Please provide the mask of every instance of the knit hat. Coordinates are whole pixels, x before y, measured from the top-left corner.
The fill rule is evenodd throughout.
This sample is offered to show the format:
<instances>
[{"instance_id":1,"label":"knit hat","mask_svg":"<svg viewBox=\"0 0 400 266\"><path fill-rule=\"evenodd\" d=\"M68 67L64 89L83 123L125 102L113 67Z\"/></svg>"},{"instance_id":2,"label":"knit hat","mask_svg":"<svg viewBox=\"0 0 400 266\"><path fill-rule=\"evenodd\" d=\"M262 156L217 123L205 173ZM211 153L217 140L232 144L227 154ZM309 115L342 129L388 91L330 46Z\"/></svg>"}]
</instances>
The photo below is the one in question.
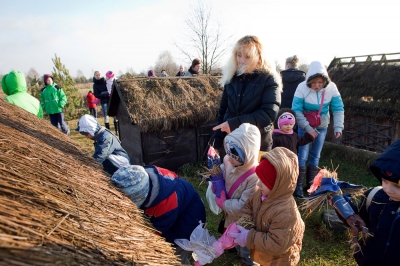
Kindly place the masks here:
<instances>
[{"instance_id":1,"label":"knit hat","mask_svg":"<svg viewBox=\"0 0 400 266\"><path fill-rule=\"evenodd\" d=\"M278 126L280 130L281 128L281 126L288 124L295 124L295 118L292 114L288 112L284 112L278 119Z\"/></svg>"},{"instance_id":2,"label":"knit hat","mask_svg":"<svg viewBox=\"0 0 400 266\"><path fill-rule=\"evenodd\" d=\"M110 79L114 77L114 73L111 71L107 71L106 73L106 77Z\"/></svg>"},{"instance_id":3,"label":"knit hat","mask_svg":"<svg viewBox=\"0 0 400 266\"><path fill-rule=\"evenodd\" d=\"M46 81L49 77L52 78L52 79L54 83L54 79L52 75L50 74L45 74L43 78L44 78L44 84L46 84Z\"/></svg>"},{"instance_id":4,"label":"knit hat","mask_svg":"<svg viewBox=\"0 0 400 266\"><path fill-rule=\"evenodd\" d=\"M153 70L149 70L148 73L148 77L156 77Z\"/></svg>"},{"instance_id":5,"label":"knit hat","mask_svg":"<svg viewBox=\"0 0 400 266\"><path fill-rule=\"evenodd\" d=\"M92 115L86 114L82 116L78 122L78 126L75 131L79 131L81 133L88 133L93 136L95 136L96 132L101 128L101 126L96 119Z\"/></svg>"},{"instance_id":6,"label":"knit hat","mask_svg":"<svg viewBox=\"0 0 400 266\"><path fill-rule=\"evenodd\" d=\"M275 167L270 163L268 159L264 158L263 158L257 167L255 171L258 177L262 182L264 184L268 187L271 191L273 187L277 176L277 173Z\"/></svg>"},{"instance_id":7,"label":"knit hat","mask_svg":"<svg viewBox=\"0 0 400 266\"><path fill-rule=\"evenodd\" d=\"M115 186L125 192L126 195L135 203L138 208L142 205L146 198L149 192L150 185L149 176L143 167L139 165L130 165L119 168L112 176L111 179Z\"/></svg>"},{"instance_id":8,"label":"knit hat","mask_svg":"<svg viewBox=\"0 0 400 266\"><path fill-rule=\"evenodd\" d=\"M239 148L239 147L229 140L225 140L224 145L226 154L235 160L242 164L244 164L245 160L245 155L242 149Z\"/></svg>"},{"instance_id":9,"label":"knit hat","mask_svg":"<svg viewBox=\"0 0 400 266\"><path fill-rule=\"evenodd\" d=\"M197 65L201 64L201 60L197 58L196 58L192 61L192 65L191 66L193 67Z\"/></svg>"},{"instance_id":10,"label":"knit hat","mask_svg":"<svg viewBox=\"0 0 400 266\"><path fill-rule=\"evenodd\" d=\"M26 92L27 90L27 86L25 77L23 73L19 71L13 71L3 76L1 84L3 91L6 95L11 95L18 92Z\"/></svg>"}]
</instances>

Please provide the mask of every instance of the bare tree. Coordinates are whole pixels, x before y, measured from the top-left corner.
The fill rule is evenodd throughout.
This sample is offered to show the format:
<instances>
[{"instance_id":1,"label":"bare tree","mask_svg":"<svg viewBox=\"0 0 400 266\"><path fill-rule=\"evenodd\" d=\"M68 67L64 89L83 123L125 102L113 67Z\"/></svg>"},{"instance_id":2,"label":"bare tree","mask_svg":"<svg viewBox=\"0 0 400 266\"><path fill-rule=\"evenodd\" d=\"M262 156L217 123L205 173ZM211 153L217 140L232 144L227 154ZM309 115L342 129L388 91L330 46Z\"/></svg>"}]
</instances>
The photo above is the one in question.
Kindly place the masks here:
<instances>
[{"instance_id":1,"label":"bare tree","mask_svg":"<svg viewBox=\"0 0 400 266\"><path fill-rule=\"evenodd\" d=\"M166 71L168 75L170 75L174 76L176 71L177 73L179 70L179 66L174 60L170 51L163 51L159 56L157 60L153 69L158 77L163 69L164 70Z\"/></svg>"},{"instance_id":2,"label":"bare tree","mask_svg":"<svg viewBox=\"0 0 400 266\"><path fill-rule=\"evenodd\" d=\"M227 48L226 44L232 36L226 37L225 38L223 29L221 25L218 21L213 20L211 6L206 4L202 1L198 0L196 4L188 15L187 19L184 20L188 28L186 33L184 33L187 39L187 46L178 45L175 41L175 46L188 58L190 62L195 58L200 58L202 62L202 70L203 74L210 74L221 58L224 54Z\"/></svg>"}]
</instances>

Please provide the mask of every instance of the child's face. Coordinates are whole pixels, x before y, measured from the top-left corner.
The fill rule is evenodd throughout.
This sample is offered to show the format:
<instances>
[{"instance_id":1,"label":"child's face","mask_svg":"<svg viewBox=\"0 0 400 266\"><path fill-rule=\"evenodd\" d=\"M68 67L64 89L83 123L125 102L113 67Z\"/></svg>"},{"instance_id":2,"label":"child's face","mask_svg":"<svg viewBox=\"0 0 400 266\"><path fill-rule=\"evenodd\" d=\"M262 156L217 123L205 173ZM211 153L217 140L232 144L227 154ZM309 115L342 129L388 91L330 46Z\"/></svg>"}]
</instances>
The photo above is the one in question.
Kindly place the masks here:
<instances>
[{"instance_id":1,"label":"child's face","mask_svg":"<svg viewBox=\"0 0 400 266\"><path fill-rule=\"evenodd\" d=\"M93 76L98 80L100 79L101 75L102 74L98 73Z\"/></svg>"},{"instance_id":2,"label":"child's face","mask_svg":"<svg viewBox=\"0 0 400 266\"><path fill-rule=\"evenodd\" d=\"M325 79L321 77L317 77L313 79L312 79L310 83L311 84L311 88L315 91L320 91L323 87L325 84Z\"/></svg>"},{"instance_id":3,"label":"child's face","mask_svg":"<svg viewBox=\"0 0 400 266\"><path fill-rule=\"evenodd\" d=\"M292 131L294 124L286 124L281 126L281 130L286 133L290 133Z\"/></svg>"},{"instance_id":4,"label":"child's face","mask_svg":"<svg viewBox=\"0 0 400 266\"><path fill-rule=\"evenodd\" d=\"M53 79L50 77L49 76L46 80L46 84L49 85L53 84Z\"/></svg>"},{"instance_id":5,"label":"child's face","mask_svg":"<svg viewBox=\"0 0 400 266\"><path fill-rule=\"evenodd\" d=\"M258 180L257 186L258 186L261 192L264 196L268 196L268 194L269 194L271 190L260 180Z\"/></svg>"},{"instance_id":6,"label":"child's face","mask_svg":"<svg viewBox=\"0 0 400 266\"><path fill-rule=\"evenodd\" d=\"M238 166L242 165L242 164L228 155L225 155L226 159L230 164L234 166Z\"/></svg>"},{"instance_id":7,"label":"child's face","mask_svg":"<svg viewBox=\"0 0 400 266\"><path fill-rule=\"evenodd\" d=\"M386 180L387 179L382 179L382 187L383 189L390 198L394 201L400 201L400 185L396 183Z\"/></svg>"}]
</instances>

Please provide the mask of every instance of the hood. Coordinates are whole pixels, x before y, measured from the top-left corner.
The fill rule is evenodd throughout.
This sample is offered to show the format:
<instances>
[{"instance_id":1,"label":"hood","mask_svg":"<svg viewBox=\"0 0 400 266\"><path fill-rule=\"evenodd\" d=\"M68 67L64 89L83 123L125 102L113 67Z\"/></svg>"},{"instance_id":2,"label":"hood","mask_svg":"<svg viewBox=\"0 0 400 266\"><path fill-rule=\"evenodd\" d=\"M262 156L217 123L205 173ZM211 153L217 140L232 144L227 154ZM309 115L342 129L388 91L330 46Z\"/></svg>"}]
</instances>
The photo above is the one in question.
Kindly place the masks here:
<instances>
[{"instance_id":1,"label":"hood","mask_svg":"<svg viewBox=\"0 0 400 266\"><path fill-rule=\"evenodd\" d=\"M243 123L236 129L226 136L225 139L231 141L237 146L244 152L245 156L243 167L251 167L258 163L258 156L261 139L261 135L259 129L255 126L251 124L247 123Z\"/></svg>"},{"instance_id":2,"label":"hood","mask_svg":"<svg viewBox=\"0 0 400 266\"><path fill-rule=\"evenodd\" d=\"M287 196L291 197L295 189L297 182L297 178L299 173L298 166L298 156L288 149L281 147L276 147L262 156L261 159L268 159L271 164L275 167L277 174L274 186L268 196L268 198L278 198L283 196Z\"/></svg>"},{"instance_id":3,"label":"hood","mask_svg":"<svg viewBox=\"0 0 400 266\"><path fill-rule=\"evenodd\" d=\"M306 82L308 87L310 87L308 83L314 78L318 77L322 77L326 79L327 82L324 88L326 88L330 81L330 79L327 71L325 67L318 61L312 61L310 65L307 72L306 77Z\"/></svg>"},{"instance_id":4,"label":"hood","mask_svg":"<svg viewBox=\"0 0 400 266\"><path fill-rule=\"evenodd\" d=\"M27 92L27 87L26 80L23 73L18 71L13 71L8 74L4 75L2 79L2 86L3 92L7 95L12 95L21 92Z\"/></svg>"},{"instance_id":5,"label":"hood","mask_svg":"<svg viewBox=\"0 0 400 266\"><path fill-rule=\"evenodd\" d=\"M97 79L93 77L93 83L96 84L104 84L106 82L104 78L105 77L101 77L101 78L97 80Z\"/></svg>"},{"instance_id":6,"label":"hood","mask_svg":"<svg viewBox=\"0 0 400 266\"><path fill-rule=\"evenodd\" d=\"M306 74L306 73L300 70L293 68L289 68L291 69L284 70L280 72L282 77L282 79L284 82L293 83L299 83L303 81Z\"/></svg>"},{"instance_id":7,"label":"hood","mask_svg":"<svg viewBox=\"0 0 400 266\"><path fill-rule=\"evenodd\" d=\"M82 116L78 122L78 126L76 129L76 131L88 133L93 136L95 136L98 131L100 130L101 126L97 120L93 116L86 114Z\"/></svg>"},{"instance_id":8,"label":"hood","mask_svg":"<svg viewBox=\"0 0 400 266\"><path fill-rule=\"evenodd\" d=\"M381 182L382 180L381 176L382 176L381 170L387 171L393 174L393 177L385 176L385 179L396 183L400 182L399 180L400 174L400 165L399 161L400 155L400 139L399 139L391 145L371 164L370 169L376 178Z\"/></svg>"}]
</instances>

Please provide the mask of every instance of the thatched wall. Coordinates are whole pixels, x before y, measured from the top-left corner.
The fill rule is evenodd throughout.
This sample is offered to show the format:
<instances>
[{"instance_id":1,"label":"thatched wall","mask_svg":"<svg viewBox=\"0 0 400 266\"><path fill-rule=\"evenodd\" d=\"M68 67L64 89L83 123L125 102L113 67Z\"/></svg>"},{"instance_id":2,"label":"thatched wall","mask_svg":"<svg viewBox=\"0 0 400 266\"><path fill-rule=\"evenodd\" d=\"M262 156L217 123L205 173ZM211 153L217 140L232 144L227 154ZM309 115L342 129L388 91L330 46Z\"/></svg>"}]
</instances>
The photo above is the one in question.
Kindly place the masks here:
<instances>
[{"instance_id":1,"label":"thatched wall","mask_svg":"<svg viewBox=\"0 0 400 266\"><path fill-rule=\"evenodd\" d=\"M218 84L218 77L210 76L201 76L194 78L149 78L121 79L117 80L117 84L121 93L122 98L130 115L132 122L140 128L141 132L157 132L165 130L172 130L189 127L199 127L205 123L216 118L222 94L222 89Z\"/></svg>"},{"instance_id":2,"label":"thatched wall","mask_svg":"<svg viewBox=\"0 0 400 266\"><path fill-rule=\"evenodd\" d=\"M388 65L365 64L347 68L335 68L330 70L329 74L331 78L337 85L343 100L345 108L345 115L364 115L378 119L400 120L400 66Z\"/></svg>"},{"instance_id":3,"label":"thatched wall","mask_svg":"<svg viewBox=\"0 0 400 266\"><path fill-rule=\"evenodd\" d=\"M70 138L51 125L48 120L42 120L19 108L0 99L0 265L173 265L178 263L171 245L155 233L152 227L133 203L112 185L107 174L101 170L101 165L91 158Z\"/></svg>"}]
</instances>

